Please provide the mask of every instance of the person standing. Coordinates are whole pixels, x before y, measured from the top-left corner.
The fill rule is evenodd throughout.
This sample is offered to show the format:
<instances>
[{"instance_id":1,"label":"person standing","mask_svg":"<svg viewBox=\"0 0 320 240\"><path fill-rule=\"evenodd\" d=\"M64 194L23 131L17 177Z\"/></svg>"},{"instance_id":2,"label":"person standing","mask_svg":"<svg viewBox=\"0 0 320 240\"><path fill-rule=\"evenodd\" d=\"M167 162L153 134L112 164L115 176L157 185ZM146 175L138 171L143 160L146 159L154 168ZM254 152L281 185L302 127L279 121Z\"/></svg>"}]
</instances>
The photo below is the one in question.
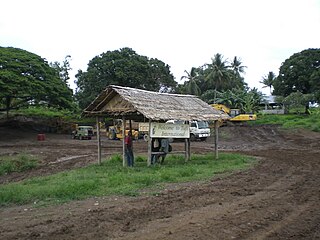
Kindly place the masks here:
<instances>
[{"instance_id":1,"label":"person standing","mask_svg":"<svg viewBox=\"0 0 320 240\"><path fill-rule=\"evenodd\" d=\"M152 152L159 152L160 146L160 141L158 139L154 138L152 138L152 142L151 149ZM158 155L156 154L152 154L151 160L151 164L153 164L153 165L157 163L158 161Z\"/></svg>"},{"instance_id":2,"label":"person standing","mask_svg":"<svg viewBox=\"0 0 320 240\"><path fill-rule=\"evenodd\" d=\"M125 138L125 153L127 161L127 166L129 167L133 167L134 162L134 158L132 144L133 146L132 141L132 133L133 132L129 131L127 136Z\"/></svg>"},{"instance_id":3,"label":"person standing","mask_svg":"<svg viewBox=\"0 0 320 240\"><path fill-rule=\"evenodd\" d=\"M164 153L161 156L160 164L162 164L164 161L166 156L169 151L169 140L166 138L162 138L164 139L161 139L160 151Z\"/></svg>"}]
</instances>

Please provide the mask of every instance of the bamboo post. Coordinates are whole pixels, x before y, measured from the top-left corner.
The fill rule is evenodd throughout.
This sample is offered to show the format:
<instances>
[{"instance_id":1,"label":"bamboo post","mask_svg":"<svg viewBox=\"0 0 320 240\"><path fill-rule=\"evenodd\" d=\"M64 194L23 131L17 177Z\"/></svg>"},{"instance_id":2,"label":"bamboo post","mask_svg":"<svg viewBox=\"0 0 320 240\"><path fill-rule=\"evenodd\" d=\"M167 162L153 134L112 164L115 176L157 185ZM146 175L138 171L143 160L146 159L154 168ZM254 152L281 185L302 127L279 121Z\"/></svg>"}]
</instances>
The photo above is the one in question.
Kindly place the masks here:
<instances>
[{"instance_id":1,"label":"bamboo post","mask_svg":"<svg viewBox=\"0 0 320 240\"><path fill-rule=\"evenodd\" d=\"M97 136L98 152L98 164L101 165L101 141L100 130L100 126L99 117L96 117L96 124Z\"/></svg>"},{"instance_id":2,"label":"bamboo post","mask_svg":"<svg viewBox=\"0 0 320 240\"><path fill-rule=\"evenodd\" d=\"M123 139L122 137L123 151L123 167L127 166L126 156L125 151L125 132L126 124L125 120L126 122L124 115L122 118L122 135Z\"/></svg>"},{"instance_id":3,"label":"bamboo post","mask_svg":"<svg viewBox=\"0 0 320 240\"><path fill-rule=\"evenodd\" d=\"M217 160L219 158L218 153L218 133L219 123L217 119L214 123L215 133L215 142L214 140L215 148L215 159Z\"/></svg>"},{"instance_id":4,"label":"bamboo post","mask_svg":"<svg viewBox=\"0 0 320 240\"><path fill-rule=\"evenodd\" d=\"M189 161L190 159L190 138L186 138L185 141L185 162Z\"/></svg>"},{"instance_id":5,"label":"bamboo post","mask_svg":"<svg viewBox=\"0 0 320 240\"><path fill-rule=\"evenodd\" d=\"M191 157L191 149L190 138L187 139L188 145L187 144L188 148L188 156L187 160L189 161Z\"/></svg>"},{"instance_id":6,"label":"bamboo post","mask_svg":"<svg viewBox=\"0 0 320 240\"><path fill-rule=\"evenodd\" d=\"M151 130L152 132L151 125L151 119L149 119L149 125L148 140L148 154L147 165L150 166L151 166L152 150L151 145L152 145Z\"/></svg>"}]
</instances>

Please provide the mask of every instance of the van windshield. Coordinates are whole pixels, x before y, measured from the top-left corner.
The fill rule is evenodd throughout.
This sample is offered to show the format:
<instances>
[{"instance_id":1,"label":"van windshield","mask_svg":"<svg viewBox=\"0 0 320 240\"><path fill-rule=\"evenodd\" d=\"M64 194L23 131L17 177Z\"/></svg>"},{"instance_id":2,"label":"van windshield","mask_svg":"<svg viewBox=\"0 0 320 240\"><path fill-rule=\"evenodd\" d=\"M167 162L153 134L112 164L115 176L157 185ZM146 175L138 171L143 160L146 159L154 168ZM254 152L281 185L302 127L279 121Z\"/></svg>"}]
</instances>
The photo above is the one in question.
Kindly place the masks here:
<instances>
[{"instance_id":1,"label":"van windshield","mask_svg":"<svg viewBox=\"0 0 320 240\"><path fill-rule=\"evenodd\" d=\"M204 121L199 121L198 124L198 128L201 129L209 128L208 122Z\"/></svg>"}]
</instances>

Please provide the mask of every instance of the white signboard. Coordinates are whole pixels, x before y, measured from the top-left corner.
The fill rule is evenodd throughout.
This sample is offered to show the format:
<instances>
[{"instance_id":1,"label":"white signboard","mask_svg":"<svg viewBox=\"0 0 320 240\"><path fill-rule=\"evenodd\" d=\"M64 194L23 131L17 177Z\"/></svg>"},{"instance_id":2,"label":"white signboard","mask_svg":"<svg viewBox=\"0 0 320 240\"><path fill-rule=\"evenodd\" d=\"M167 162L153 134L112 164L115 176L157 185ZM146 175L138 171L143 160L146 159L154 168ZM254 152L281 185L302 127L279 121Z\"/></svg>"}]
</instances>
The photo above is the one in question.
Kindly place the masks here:
<instances>
[{"instance_id":1,"label":"white signboard","mask_svg":"<svg viewBox=\"0 0 320 240\"><path fill-rule=\"evenodd\" d=\"M179 124L161 123L151 123L151 137L154 138L189 138L190 136L190 129L188 124Z\"/></svg>"},{"instance_id":2,"label":"white signboard","mask_svg":"<svg viewBox=\"0 0 320 240\"><path fill-rule=\"evenodd\" d=\"M143 122L139 122L139 132L148 132L149 130L149 123L147 122L148 123Z\"/></svg>"}]
</instances>

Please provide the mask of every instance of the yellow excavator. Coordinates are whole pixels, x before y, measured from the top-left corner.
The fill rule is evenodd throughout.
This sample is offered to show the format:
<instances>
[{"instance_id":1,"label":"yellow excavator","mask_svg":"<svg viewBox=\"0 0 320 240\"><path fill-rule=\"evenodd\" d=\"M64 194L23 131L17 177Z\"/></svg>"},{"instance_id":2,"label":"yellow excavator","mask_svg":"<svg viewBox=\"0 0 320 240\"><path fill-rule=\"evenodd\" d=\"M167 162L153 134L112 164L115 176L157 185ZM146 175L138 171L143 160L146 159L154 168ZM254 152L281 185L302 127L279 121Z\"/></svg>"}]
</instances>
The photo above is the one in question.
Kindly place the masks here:
<instances>
[{"instance_id":1,"label":"yellow excavator","mask_svg":"<svg viewBox=\"0 0 320 240\"><path fill-rule=\"evenodd\" d=\"M229 121L234 122L240 122L253 121L257 120L257 118L256 114L244 114L240 113L240 109L231 109L226 106L222 104L211 104L211 106L215 109L222 111L230 116L230 117Z\"/></svg>"},{"instance_id":2,"label":"yellow excavator","mask_svg":"<svg viewBox=\"0 0 320 240\"><path fill-rule=\"evenodd\" d=\"M123 138L122 127L122 120L118 119L117 119L115 120L114 121L114 125L110 126L109 127L107 133L108 138L112 140L121 139ZM132 129L132 138L134 139L138 139L139 135L139 131L134 129ZM127 135L130 130L128 129L126 129L125 134Z\"/></svg>"}]
</instances>

